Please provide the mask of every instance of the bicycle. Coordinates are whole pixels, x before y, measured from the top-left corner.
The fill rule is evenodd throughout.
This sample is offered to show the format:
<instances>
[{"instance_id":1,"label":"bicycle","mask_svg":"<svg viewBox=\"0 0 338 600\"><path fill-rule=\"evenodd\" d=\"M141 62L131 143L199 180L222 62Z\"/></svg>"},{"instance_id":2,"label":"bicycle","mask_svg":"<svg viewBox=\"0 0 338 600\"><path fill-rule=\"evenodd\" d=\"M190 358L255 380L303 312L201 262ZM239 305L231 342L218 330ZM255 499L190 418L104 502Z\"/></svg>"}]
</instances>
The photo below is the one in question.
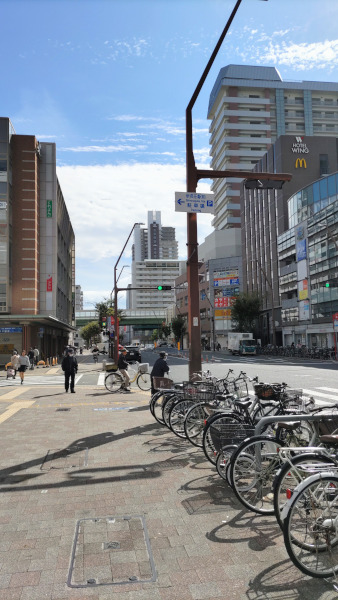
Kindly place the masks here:
<instances>
[{"instance_id":1,"label":"bicycle","mask_svg":"<svg viewBox=\"0 0 338 600\"><path fill-rule=\"evenodd\" d=\"M135 381L140 390L145 391L149 391L151 387L151 380L149 372L144 370L149 368L147 364L145 368L145 366L141 364L135 363L138 364L137 371L131 368L130 372L132 375L130 378L130 383L134 383ZM107 390L113 393L125 388L125 380L122 374L117 370L107 374L104 381L105 386Z\"/></svg>"}]
</instances>

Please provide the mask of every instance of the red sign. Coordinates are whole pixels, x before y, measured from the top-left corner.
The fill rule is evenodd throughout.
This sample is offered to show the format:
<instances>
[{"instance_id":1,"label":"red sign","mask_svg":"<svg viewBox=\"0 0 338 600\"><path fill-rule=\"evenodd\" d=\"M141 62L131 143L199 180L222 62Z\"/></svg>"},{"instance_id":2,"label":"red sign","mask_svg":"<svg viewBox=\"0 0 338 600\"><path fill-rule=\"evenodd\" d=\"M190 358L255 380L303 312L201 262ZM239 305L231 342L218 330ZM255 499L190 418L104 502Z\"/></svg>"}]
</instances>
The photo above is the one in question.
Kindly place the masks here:
<instances>
[{"instance_id":1,"label":"red sign","mask_svg":"<svg viewBox=\"0 0 338 600\"><path fill-rule=\"evenodd\" d=\"M47 277L46 286L46 291L48 292L52 292L52 276L48 278Z\"/></svg>"}]
</instances>

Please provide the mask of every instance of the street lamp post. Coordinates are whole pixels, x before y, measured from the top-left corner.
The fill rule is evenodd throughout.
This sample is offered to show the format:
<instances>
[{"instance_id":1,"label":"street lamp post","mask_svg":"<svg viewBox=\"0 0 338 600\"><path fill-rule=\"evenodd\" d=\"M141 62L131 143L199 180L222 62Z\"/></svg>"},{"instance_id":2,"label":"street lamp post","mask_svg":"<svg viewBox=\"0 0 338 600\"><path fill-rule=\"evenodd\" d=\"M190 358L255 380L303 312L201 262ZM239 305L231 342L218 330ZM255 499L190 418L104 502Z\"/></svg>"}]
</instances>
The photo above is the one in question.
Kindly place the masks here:
<instances>
[{"instance_id":1,"label":"street lamp post","mask_svg":"<svg viewBox=\"0 0 338 600\"><path fill-rule=\"evenodd\" d=\"M192 121L192 109L198 97L200 91L240 5L243 0L237 0L232 12L203 73L186 109L186 170L187 192L195 193L199 179L226 178L240 178L252 181L266 182L270 185L277 181L283 182L291 180L292 176L288 174L264 173L256 173L251 171L229 170L201 170L196 168L193 150ZM188 292L188 320L189 342L189 379L196 372L201 371L200 313L199 308L198 259L197 215L193 213L187 213L187 270Z\"/></svg>"},{"instance_id":2,"label":"street lamp post","mask_svg":"<svg viewBox=\"0 0 338 600\"><path fill-rule=\"evenodd\" d=\"M124 246L114 267L114 327L115 331L114 340L114 360L117 365L118 357L119 334L118 327L118 290L117 284L118 280L117 275L117 267L120 260L126 247L133 232L135 227L138 225L143 225L143 223L134 223L134 224L124 245Z\"/></svg>"}]
</instances>

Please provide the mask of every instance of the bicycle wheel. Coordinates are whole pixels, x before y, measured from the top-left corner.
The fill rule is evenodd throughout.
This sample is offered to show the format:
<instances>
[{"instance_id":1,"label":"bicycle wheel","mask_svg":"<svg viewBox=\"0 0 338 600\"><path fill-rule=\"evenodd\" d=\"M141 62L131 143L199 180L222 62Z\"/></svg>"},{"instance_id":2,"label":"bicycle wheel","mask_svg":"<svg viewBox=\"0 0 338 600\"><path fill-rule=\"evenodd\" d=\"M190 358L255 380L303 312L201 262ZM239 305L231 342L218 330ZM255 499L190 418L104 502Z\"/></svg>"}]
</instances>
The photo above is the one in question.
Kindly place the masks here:
<instances>
[{"instance_id":1,"label":"bicycle wheel","mask_svg":"<svg viewBox=\"0 0 338 600\"><path fill-rule=\"evenodd\" d=\"M186 415L189 409L195 404L194 400L185 399L183 398L174 403L169 413L169 421L168 419L170 429L180 438L186 439L184 424Z\"/></svg>"},{"instance_id":2,"label":"bicycle wheel","mask_svg":"<svg viewBox=\"0 0 338 600\"><path fill-rule=\"evenodd\" d=\"M310 453L299 454L291 458L289 462L285 463L277 473L273 484L274 494L274 509L276 518L279 525L283 530L283 522L281 518L281 512L288 499L291 497L297 485L302 481L320 468L325 469L324 465L336 464L334 460L328 457L315 453Z\"/></svg>"},{"instance_id":3,"label":"bicycle wheel","mask_svg":"<svg viewBox=\"0 0 338 600\"><path fill-rule=\"evenodd\" d=\"M324 578L332 576L338 572L338 476L331 473L321 473L309 478L295 495L284 522L284 540L287 552L295 566L305 574L313 577Z\"/></svg>"},{"instance_id":4,"label":"bicycle wheel","mask_svg":"<svg viewBox=\"0 0 338 600\"><path fill-rule=\"evenodd\" d=\"M267 436L254 436L241 444L232 456L230 470L230 477L233 489L237 497L241 503L252 511L262 514L274 514L273 499L273 482L276 472L281 465L277 450L281 445L274 438Z\"/></svg>"},{"instance_id":5,"label":"bicycle wheel","mask_svg":"<svg viewBox=\"0 0 338 600\"><path fill-rule=\"evenodd\" d=\"M149 373L140 373L138 374L136 382L139 388L144 391L149 391L151 387L151 378Z\"/></svg>"},{"instance_id":6,"label":"bicycle wheel","mask_svg":"<svg viewBox=\"0 0 338 600\"><path fill-rule=\"evenodd\" d=\"M216 430L220 430L223 425L240 423L244 423L240 416L236 415L233 413L219 413L210 418L207 422L203 431L203 438L202 442L203 446L203 450L207 459L214 465L216 465L216 460L218 452L215 446L213 439L212 432ZM213 430L210 428L213 427Z\"/></svg>"},{"instance_id":7,"label":"bicycle wheel","mask_svg":"<svg viewBox=\"0 0 338 600\"><path fill-rule=\"evenodd\" d=\"M120 373L109 373L105 378L104 382L106 389L110 392L116 392L120 390L124 383L124 379Z\"/></svg>"},{"instance_id":8,"label":"bicycle wheel","mask_svg":"<svg viewBox=\"0 0 338 600\"><path fill-rule=\"evenodd\" d=\"M203 448L203 432L205 425L206 419L210 416L206 413L205 408L208 404L205 402L200 402L191 407L186 414L184 424L184 429L186 438L195 446Z\"/></svg>"},{"instance_id":9,"label":"bicycle wheel","mask_svg":"<svg viewBox=\"0 0 338 600\"><path fill-rule=\"evenodd\" d=\"M153 402L152 403L152 413L155 419L159 424L164 425L165 425L163 418L163 407L168 398L174 395L174 394L169 393L171 394L160 392L159 393L154 396L156 396Z\"/></svg>"},{"instance_id":10,"label":"bicycle wheel","mask_svg":"<svg viewBox=\"0 0 338 600\"><path fill-rule=\"evenodd\" d=\"M176 402L182 399L182 396L178 396L175 394L171 394L173 395L168 396L163 404L162 409L162 414L163 422L170 430L169 418L171 409Z\"/></svg>"},{"instance_id":11,"label":"bicycle wheel","mask_svg":"<svg viewBox=\"0 0 338 600\"><path fill-rule=\"evenodd\" d=\"M216 460L216 469L220 477L224 480L231 486L232 486L229 476L229 472L230 462L231 457L238 446L236 445L229 445L222 448L218 454Z\"/></svg>"}]
</instances>

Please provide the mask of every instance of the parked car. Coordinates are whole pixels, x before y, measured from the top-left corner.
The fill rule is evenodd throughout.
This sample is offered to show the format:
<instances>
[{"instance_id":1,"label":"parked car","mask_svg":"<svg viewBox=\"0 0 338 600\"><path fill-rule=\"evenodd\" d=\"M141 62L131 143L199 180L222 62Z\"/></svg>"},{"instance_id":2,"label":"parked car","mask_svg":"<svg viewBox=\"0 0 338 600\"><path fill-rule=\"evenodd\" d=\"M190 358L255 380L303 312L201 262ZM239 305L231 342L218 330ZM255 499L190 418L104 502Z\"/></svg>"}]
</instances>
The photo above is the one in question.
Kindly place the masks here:
<instances>
[{"instance_id":1,"label":"parked car","mask_svg":"<svg viewBox=\"0 0 338 600\"><path fill-rule=\"evenodd\" d=\"M158 347L164 346L168 346L168 342L164 341L162 341L158 343Z\"/></svg>"},{"instance_id":2,"label":"parked car","mask_svg":"<svg viewBox=\"0 0 338 600\"><path fill-rule=\"evenodd\" d=\"M141 363L142 362L141 358L141 354L138 346L126 346L127 353L125 357L126 361L131 363L136 361Z\"/></svg>"},{"instance_id":3,"label":"parked car","mask_svg":"<svg viewBox=\"0 0 338 600\"><path fill-rule=\"evenodd\" d=\"M152 344L146 344L144 348L145 351L152 351L154 349L154 345Z\"/></svg>"}]
</instances>

